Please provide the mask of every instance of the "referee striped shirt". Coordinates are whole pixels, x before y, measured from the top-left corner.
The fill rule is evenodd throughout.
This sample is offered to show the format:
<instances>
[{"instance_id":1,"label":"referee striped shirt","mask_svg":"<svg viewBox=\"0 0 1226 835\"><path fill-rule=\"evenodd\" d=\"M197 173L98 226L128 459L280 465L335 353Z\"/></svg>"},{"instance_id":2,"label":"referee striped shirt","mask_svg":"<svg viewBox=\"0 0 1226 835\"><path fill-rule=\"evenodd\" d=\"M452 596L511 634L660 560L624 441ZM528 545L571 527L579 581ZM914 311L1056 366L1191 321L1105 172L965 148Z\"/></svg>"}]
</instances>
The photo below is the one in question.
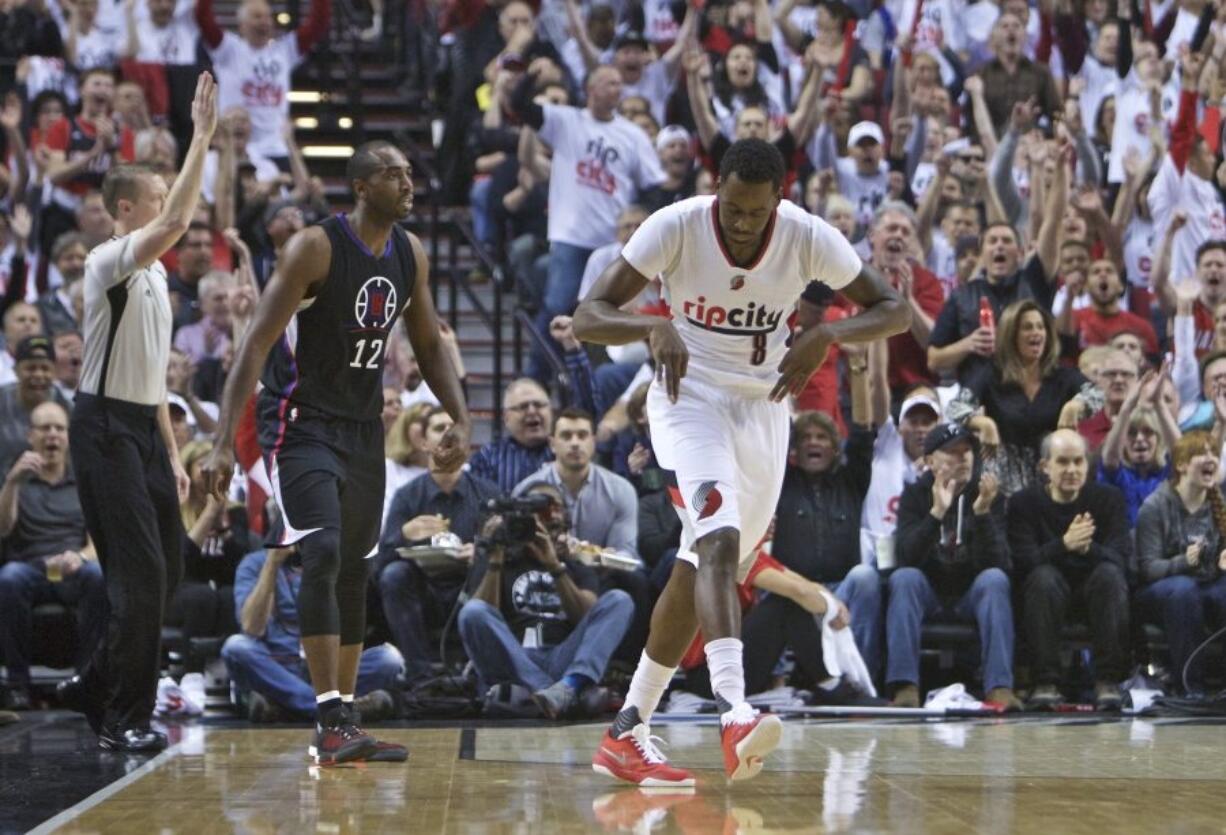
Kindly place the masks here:
<instances>
[{"instance_id":1,"label":"referee striped shirt","mask_svg":"<svg viewBox=\"0 0 1226 835\"><path fill-rule=\"evenodd\" d=\"M157 260L145 267L137 268L132 234L128 234L99 245L87 257L84 276L83 364L79 392L155 407L166 399L166 375L171 345L172 313L165 267Z\"/></svg>"}]
</instances>

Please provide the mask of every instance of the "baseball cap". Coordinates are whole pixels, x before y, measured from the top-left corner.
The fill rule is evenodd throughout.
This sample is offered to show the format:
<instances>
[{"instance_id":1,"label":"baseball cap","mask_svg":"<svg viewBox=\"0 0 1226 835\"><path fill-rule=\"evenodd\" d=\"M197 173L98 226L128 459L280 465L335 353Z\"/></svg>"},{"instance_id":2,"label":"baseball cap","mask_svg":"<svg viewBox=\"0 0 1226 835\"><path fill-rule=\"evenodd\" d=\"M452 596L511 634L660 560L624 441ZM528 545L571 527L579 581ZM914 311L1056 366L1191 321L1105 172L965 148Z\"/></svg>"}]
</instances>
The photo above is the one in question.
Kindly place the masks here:
<instances>
[{"instance_id":1,"label":"baseball cap","mask_svg":"<svg viewBox=\"0 0 1226 835\"><path fill-rule=\"evenodd\" d=\"M20 362L24 360L39 359L55 362L56 358L52 341L47 337L39 335L34 335L22 339L18 344L14 354L16 362Z\"/></svg>"},{"instance_id":2,"label":"baseball cap","mask_svg":"<svg viewBox=\"0 0 1226 835\"><path fill-rule=\"evenodd\" d=\"M849 147L857 145L869 138L879 144L884 144L884 136L881 128L877 123L869 121L861 121L853 126L849 133L847 143Z\"/></svg>"},{"instance_id":3,"label":"baseball cap","mask_svg":"<svg viewBox=\"0 0 1226 835\"><path fill-rule=\"evenodd\" d=\"M929 455L954 443L965 440L974 444L975 436L965 425L960 423L949 422L940 425L929 432L925 439L924 448L924 454Z\"/></svg>"},{"instance_id":4,"label":"baseball cap","mask_svg":"<svg viewBox=\"0 0 1226 835\"><path fill-rule=\"evenodd\" d=\"M644 49L650 48L647 40L641 32L637 30L628 30L616 37L613 43L613 48L615 51L626 46L637 45Z\"/></svg>"},{"instance_id":5,"label":"baseball cap","mask_svg":"<svg viewBox=\"0 0 1226 835\"><path fill-rule=\"evenodd\" d=\"M914 408L922 406L929 408L939 418L942 413L938 402L930 397L921 395L911 397L904 401L899 412L900 419L905 416Z\"/></svg>"},{"instance_id":6,"label":"baseball cap","mask_svg":"<svg viewBox=\"0 0 1226 835\"><path fill-rule=\"evenodd\" d=\"M688 130L679 125L671 124L664 127L658 132L655 143L656 150L660 151L669 143L680 140L684 141L688 144L691 140L691 136Z\"/></svg>"},{"instance_id":7,"label":"baseball cap","mask_svg":"<svg viewBox=\"0 0 1226 835\"><path fill-rule=\"evenodd\" d=\"M176 410L182 412L189 426L195 427L196 421L193 413L190 409L186 401L179 395L173 392L167 392L167 398L168 408L173 412Z\"/></svg>"}]
</instances>

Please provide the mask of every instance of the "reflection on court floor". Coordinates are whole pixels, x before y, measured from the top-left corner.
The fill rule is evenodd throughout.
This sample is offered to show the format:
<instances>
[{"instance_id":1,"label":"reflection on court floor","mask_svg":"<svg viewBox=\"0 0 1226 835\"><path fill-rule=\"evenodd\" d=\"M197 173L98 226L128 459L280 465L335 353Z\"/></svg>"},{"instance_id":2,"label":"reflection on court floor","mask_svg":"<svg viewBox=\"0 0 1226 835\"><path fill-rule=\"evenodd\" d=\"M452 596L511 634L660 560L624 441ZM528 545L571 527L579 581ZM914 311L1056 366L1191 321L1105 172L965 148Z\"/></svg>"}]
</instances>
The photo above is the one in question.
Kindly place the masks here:
<instances>
[{"instance_id":1,"label":"reflection on court floor","mask_svg":"<svg viewBox=\"0 0 1226 835\"><path fill-rule=\"evenodd\" d=\"M0 810L0 829L25 829L45 820L41 831L125 833L167 832L322 833L393 832L668 832L695 833L889 831L956 833L988 832L1219 831L1226 816L1226 724L1189 720L1109 721L1047 717L958 722L789 722L783 744L757 780L728 787L722 776L716 730L711 724L681 723L656 728L675 763L699 769L699 786L691 792L643 791L610 783L590 770L589 761L600 726L535 727L522 725L419 729L406 725L381 731L380 735L410 745L410 763L320 768L307 765L304 730L211 725L177 728L175 746L154 761L134 760L120 767L89 747L88 732L75 733L75 720L65 716L0 736L6 784L25 761L47 757L52 736L104 785L68 808L16 827ZM21 790L37 793L38 780L30 775Z\"/></svg>"}]
</instances>

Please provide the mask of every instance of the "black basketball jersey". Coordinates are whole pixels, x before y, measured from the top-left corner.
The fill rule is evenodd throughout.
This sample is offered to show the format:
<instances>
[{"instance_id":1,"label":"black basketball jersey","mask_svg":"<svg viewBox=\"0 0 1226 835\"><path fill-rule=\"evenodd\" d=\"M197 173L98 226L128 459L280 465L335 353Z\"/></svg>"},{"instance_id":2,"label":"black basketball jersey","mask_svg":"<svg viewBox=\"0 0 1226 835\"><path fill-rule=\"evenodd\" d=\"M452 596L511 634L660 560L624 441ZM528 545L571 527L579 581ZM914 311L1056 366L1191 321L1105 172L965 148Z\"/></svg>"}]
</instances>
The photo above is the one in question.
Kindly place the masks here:
<instances>
[{"instance_id":1,"label":"black basketball jersey","mask_svg":"<svg viewBox=\"0 0 1226 835\"><path fill-rule=\"evenodd\" d=\"M409 237L403 229L394 225L383 254L375 256L353 231L345 214L330 217L319 224L330 240L332 253L328 276L315 297L303 304L268 357L261 380L267 392L281 399L281 415L288 405L299 404L331 416L363 421L380 419L383 407L382 388L383 368L391 330L397 318L410 301L416 277L416 265Z\"/></svg>"}]
</instances>

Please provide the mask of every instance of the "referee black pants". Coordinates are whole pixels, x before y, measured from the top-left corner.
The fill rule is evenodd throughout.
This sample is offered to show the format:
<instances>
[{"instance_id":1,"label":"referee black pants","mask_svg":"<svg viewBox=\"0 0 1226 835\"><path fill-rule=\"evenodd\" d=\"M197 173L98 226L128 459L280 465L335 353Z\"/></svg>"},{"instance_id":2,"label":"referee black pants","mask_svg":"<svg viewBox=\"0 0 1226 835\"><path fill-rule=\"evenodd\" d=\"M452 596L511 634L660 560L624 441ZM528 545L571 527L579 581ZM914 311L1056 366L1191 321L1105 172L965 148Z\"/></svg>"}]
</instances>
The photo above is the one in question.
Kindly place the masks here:
<instances>
[{"instance_id":1,"label":"referee black pants","mask_svg":"<svg viewBox=\"0 0 1226 835\"><path fill-rule=\"evenodd\" d=\"M78 393L70 425L70 452L87 528L95 546L106 583L109 612L105 634L83 676L88 687L101 695L106 706L105 725L123 728L147 724L154 710L160 662L160 635L166 599L182 574L181 542L182 525L172 469L157 425L155 408Z\"/></svg>"}]
</instances>

